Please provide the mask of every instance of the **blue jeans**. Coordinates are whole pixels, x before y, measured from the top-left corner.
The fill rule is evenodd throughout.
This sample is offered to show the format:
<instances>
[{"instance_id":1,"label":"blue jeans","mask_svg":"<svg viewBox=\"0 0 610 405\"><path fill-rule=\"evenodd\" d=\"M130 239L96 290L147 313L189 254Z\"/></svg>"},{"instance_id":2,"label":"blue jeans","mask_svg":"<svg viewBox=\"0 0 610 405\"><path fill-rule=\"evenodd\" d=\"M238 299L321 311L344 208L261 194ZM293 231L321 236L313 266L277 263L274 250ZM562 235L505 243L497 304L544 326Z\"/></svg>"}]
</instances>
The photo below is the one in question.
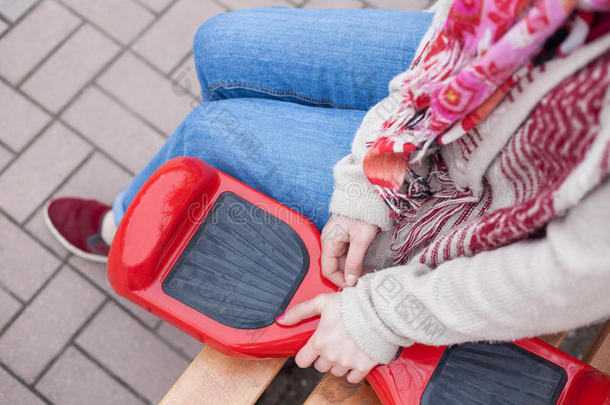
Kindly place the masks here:
<instances>
[{"instance_id":1,"label":"blue jeans","mask_svg":"<svg viewBox=\"0 0 610 405\"><path fill-rule=\"evenodd\" d=\"M149 163L114 201L113 212L117 226L137 192L150 175L166 161L179 156L194 156L303 214L321 229L329 218L328 207L333 188L332 168L337 161L349 153L351 142L367 110L387 95L387 86L392 77L407 69L421 38L431 23L432 13L389 10L311 10L272 7L232 12L213 17L200 27L194 41L194 58L204 100L185 119Z\"/></svg>"}]
</instances>

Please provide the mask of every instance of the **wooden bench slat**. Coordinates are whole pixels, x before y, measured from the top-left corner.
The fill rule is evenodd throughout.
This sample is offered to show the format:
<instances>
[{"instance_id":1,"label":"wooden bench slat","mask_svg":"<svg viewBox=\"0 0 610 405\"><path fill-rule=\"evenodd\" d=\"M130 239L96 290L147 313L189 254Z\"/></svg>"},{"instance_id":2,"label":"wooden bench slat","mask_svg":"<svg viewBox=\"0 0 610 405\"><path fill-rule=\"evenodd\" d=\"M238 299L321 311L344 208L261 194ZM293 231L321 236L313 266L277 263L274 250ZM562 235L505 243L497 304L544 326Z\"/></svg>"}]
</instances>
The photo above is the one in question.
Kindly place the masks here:
<instances>
[{"instance_id":1,"label":"wooden bench slat","mask_svg":"<svg viewBox=\"0 0 610 405\"><path fill-rule=\"evenodd\" d=\"M556 347L559 347L563 341L566 335L566 332L562 332L560 333L552 334L539 336L538 338L542 340L547 343Z\"/></svg>"},{"instance_id":2,"label":"wooden bench slat","mask_svg":"<svg viewBox=\"0 0 610 405\"><path fill-rule=\"evenodd\" d=\"M583 361L604 372L610 374L610 321L606 321L599 329L595 337L589 347L587 351L583 357Z\"/></svg>"},{"instance_id":3,"label":"wooden bench slat","mask_svg":"<svg viewBox=\"0 0 610 405\"><path fill-rule=\"evenodd\" d=\"M286 358L258 360L249 360L232 358L206 346L193 361L162 400L159 405L247 405L254 404L286 362Z\"/></svg>"},{"instance_id":4,"label":"wooden bench slat","mask_svg":"<svg viewBox=\"0 0 610 405\"><path fill-rule=\"evenodd\" d=\"M322 379L307 399L304 405L332 405L336 404L345 405L379 405L381 404L377 396L369 384L365 382L358 384L351 384L344 378L338 378L327 372Z\"/></svg>"},{"instance_id":5,"label":"wooden bench slat","mask_svg":"<svg viewBox=\"0 0 610 405\"><path fill-rule=\"evenodd\" d=\"M159 404L162 405L250 405L255 403L288 359L247 360L232 358L206 346L193 361ZM327 373L306 400L305 405L326 405L337 404L380 405L380 401L368 383L350 384L343 378L339 378ZM606 373L610 373L610 320L601 326L583 358L584 361ZM565 333L540 336L542 340L556 347L560 345L565 337Z\"/></svg>"}]
</instances>

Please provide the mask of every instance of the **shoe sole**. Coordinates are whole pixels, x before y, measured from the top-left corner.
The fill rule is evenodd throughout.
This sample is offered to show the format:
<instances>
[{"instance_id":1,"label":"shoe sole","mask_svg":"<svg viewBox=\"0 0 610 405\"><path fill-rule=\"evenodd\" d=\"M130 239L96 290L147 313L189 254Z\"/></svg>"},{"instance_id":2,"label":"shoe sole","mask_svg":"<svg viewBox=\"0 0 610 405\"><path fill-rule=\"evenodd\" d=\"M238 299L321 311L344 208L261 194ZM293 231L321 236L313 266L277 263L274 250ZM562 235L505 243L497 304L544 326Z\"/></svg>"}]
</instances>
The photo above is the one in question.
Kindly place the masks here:
<instances>
[{"instance_id":1,"label":"shoe sole","mask_svg":"<svg viewBox=\"0 0 610 405\"><path fill-rule=\"evenodd\" d=\"M86 252L76 247L66 240L55 227L52 223L48 214L48 202L43 209L43 213L44 221L48 229L64 248L75 255L89 261L101 263L107 263L108 258L109 257Z\"/></svg>"}]
</instances>

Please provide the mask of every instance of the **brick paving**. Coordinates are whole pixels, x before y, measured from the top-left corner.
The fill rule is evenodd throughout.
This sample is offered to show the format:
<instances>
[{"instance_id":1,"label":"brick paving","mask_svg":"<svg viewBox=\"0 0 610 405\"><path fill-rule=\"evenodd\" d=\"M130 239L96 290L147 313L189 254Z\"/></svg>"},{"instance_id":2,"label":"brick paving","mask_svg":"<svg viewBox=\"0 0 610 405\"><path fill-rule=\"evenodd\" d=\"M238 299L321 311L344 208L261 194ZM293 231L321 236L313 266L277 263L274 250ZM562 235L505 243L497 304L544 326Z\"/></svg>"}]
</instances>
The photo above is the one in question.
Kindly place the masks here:
<instances>
[{"instance_id":1,"label":"brick paving","mask_svg":"<svg viewBox=\"0 0 610 405\"><path fill-rule=\"evenodd\" d=\"M73 257L50 236L43 223L42 208L52 197L70 195L84 196L109 202L145 164L195 104L199 89L192 59L191 42L197 27L212 15L232 10L262 6L418 9L425 0L0 0L0 191L0 373L0 404L156 404L203 345L115 294L107 283L104 266Z\"/></svg>"}]
</instances>

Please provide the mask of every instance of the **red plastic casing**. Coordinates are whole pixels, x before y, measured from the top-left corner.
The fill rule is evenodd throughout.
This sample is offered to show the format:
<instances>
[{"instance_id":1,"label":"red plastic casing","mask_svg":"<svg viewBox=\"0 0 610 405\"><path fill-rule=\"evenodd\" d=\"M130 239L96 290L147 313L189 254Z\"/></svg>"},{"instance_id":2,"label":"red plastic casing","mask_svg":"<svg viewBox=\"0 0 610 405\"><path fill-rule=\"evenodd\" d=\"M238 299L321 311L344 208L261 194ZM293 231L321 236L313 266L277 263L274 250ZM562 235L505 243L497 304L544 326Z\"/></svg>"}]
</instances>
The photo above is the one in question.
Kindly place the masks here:
<instances>
[{"instance_id":1,"label":"red plastic casing","mask_svg":"<svg viewBox=\"0 0 610 405\"><path fill-rule=\"evenodd\" d=\"M403 350L399 358L390 364L377 367L370 372L367 379L384 405L419 405L424 391L442 356L447 346L427 346L416 344ZM566 381L557 403L559 405L610 405L610 376L599 371L589 365L574 358L554 347L536 338L518 340L513 343L561 367L566 373Z\"/></svg>"},{"instance_id":2,"label":"red plastic casing","mask_svg":"<svg viewBox=\"0 0 610 405\"><path fill-rule=\"evenodd\" d=\"M323 293L336 292L336 287L320 275L320 233L309 220L285 206L195 158L184 157L171 160L154 173L143 186L130 205L115 236L108 260L108 277L113 288L121 295L201 341L231 356L258 358L294 356L315 330L319 319L312 319L291 327L284 327L275 323L264 328L252 330L235 329L217 322L164 293L162 289L163 281L220 194L230 191L289 224L302 239L310 257L310 267L287 308ZM417 405L446 348L439 346L435 347L416 344L403 350L399 358L391 364L374 368L367 378L384 405ZM610 404L610 377L538 339L524 339L514 343L560 366L566 371L567 380L558 402L563 405Z\"/></svg>"},{"instance_id":3,"label":"red plastic casing","mask_svg":"<svg viewBox=\"0 0 610 405\"><path fill-rule=\"evenodd\" d=\"M336 292L337 288L320 274L320 233L310 221L300 214L210 166L199 159L186 157L172 159L155 172L143 186L130 205L118 229L110 251L108 262L108 276L110 283L117 293L199 340L220 351L233 356L262 358L292 356L307 340L315 330L318 320L312 319L289 328L275 324L259 329L251 330L237 329L223 325L164 293L162 289L163 281L220 194L227 192L232 192L289 224L302 239L310 258L310 267L287 308L323 293Z\"/></svg>"}]
</instances>

